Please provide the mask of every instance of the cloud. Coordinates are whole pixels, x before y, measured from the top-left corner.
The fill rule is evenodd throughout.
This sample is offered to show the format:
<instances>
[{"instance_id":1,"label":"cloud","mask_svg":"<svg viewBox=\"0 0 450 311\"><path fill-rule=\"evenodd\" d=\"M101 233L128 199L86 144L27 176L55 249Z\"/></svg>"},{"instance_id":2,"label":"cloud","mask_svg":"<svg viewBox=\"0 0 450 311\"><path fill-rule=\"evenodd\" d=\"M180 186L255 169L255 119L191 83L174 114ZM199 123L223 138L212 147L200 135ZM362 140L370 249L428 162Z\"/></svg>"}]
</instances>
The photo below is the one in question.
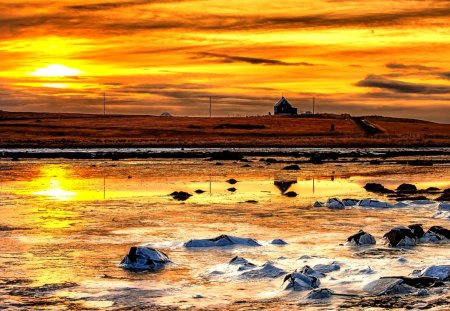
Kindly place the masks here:
<instances>
[{"instance_id":1,"label":"cloud","mask_svg":"<svg viewBox=\"0 0 450 311\"><path fill-rule=\"evenodd\" d=\"M391 69L412 69L424 71L432 71L440 69L439 67L432 67L414 64L410 64L394 63L389 63L385 66Z\"/></svg>"},{"instance_id":2,"label":"cloud","mask_svg":"<svg viewBox=\"0 0 450 311\"><path fill-rule=\"evenodd\" d=\"M376 75L368 75L362 80L356 83L356 86L377 88L384 89L399 93L429 94L450 94L450 85L441 85L421 83L413 83L396 80L389 79L382 76Z\"/></svg>"},{"instance_id":3,"label":"cloud","mask_svg":"<svg viewBox=\"0 0 450 311\"><path fill-rule=\"evenodd\" d=\"M450 79L450 71L446 72L438 72L440 73L436 74L442 78L446 79Z\"/></svg>"},{"instance_id":4,"label":"cloud","mask_svg":"<svg viewBox=\"0 0 450 311\"><path fill-rule=\"evenodd\" d=\"M193 59L202 58L207 59L211 59L216 62L221 63L229 63L242 62L252 64L272 65L281 66L313 66L315 65L310 63L304 62L297 62L293 63L272 59L260 58L239 56L235 56L217 53L199 52L195 54L199 55Z\"/></svg>"}]
</instances>

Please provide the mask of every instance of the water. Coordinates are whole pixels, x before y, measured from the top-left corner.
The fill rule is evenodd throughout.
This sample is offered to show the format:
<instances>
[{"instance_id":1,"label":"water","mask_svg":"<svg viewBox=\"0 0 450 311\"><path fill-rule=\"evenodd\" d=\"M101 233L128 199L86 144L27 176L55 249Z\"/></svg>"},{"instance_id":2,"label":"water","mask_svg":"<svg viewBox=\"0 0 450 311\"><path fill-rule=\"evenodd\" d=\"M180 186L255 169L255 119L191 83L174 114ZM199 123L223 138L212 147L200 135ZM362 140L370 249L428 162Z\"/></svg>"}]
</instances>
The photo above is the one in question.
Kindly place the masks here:
<instances>
[{"instance_id":1,"label":"water","mask_svg":"<svg viewBox=\"0 0 450 311\"><path fill-rule=\"evenodd\" d=\"M269 261L288 272L307 264L339 262L342 268L321 281L323 286L341 293L361 293L362 286L371 280L390 275L407 275L414 270L438 263L448 263L449 244L423 245L398 253L355 256L358 249L341 245L349 235L363 229L371 233L381 242L381 236L393 226L421 222L426 229L432 225L450 226L448 220L432 219L436 207L432 205L382 210L366 209L333 210L312 207L313 202L331 197L351 198L380 197L366 192L362 187L368 182L379 182L392 189L404 182L414 183L420 189L432 187L450 188L450 166L445 164L428 167L417 167L394 164L372 165L365 163L330 163L322 165L303 164L300 171L283 171L284 163L267 164L249 156L251 167L243 167L244 163L225 162L222 166L203 159L167 159L106 161L76 160L31 160L15 162L0 159L0 249L0 270L0 304L11 309L38 304L47 311L76 308L94 309L160 306L198 307L227 306L236 301L280 299L279 308L302 299L305 293L290 293L282 289L282 277L273 279L245 279L231 271L221 275L210 274L215 270L227 270L227 263L237 254L259 265ZM131 273L123 270L117 266L131 246L149 244L166 252L175 263L157 273ZM262 247L240 247L221 250L188 250L181 245L191 238L209 238L224 234L255 238L262 243ZM175 201L168 195L174 191L186 191L194 195L184 202ZM283 197L280 181L299 194L294 198ZM289 243L286 247L268 244L274 238L281 238ZM375 271L371 274L361 274L359 270L369 267ZM225 181L231 177L239 182L232 186ZM341 303L335 299L328 303L332 307ZM51 288L39 287L47 284L59 284ZM197 189L205 190L203 194L194 194ZM233 193L228 190L231 186L238 189ZM310 259L298 259L307 254ZM279 160L296 160L278 157ZM401 256L406 262L397 261ZM258 203L246 203L254 199Z\"/></svg>"}]
</instances>

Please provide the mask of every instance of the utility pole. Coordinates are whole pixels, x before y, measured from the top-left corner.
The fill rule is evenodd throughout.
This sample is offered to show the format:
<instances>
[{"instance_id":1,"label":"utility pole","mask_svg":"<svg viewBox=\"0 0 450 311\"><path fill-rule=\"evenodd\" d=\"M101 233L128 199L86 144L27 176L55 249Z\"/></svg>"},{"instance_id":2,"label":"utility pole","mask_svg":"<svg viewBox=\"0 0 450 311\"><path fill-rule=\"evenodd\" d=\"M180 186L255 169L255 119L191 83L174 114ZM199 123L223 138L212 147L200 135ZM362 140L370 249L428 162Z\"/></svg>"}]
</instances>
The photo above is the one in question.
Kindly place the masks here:
<instances>
[{"instance_id":1,"label":"utility pole","mask_svg":"<svg viewBox=\"0 0 450 311\"><path fill-rule=\"evenodd\" d=\"M103 112L105 116L106 114L106 92L104 92L103 97Z\"/></svg>"},{"instance_id":2,"label":"utility pole","mask_svg":"<svg viewBox=\"0 0 450 311\"><path fill-rule=\"evenodd\" d=\"M313 97L313 116L315 113L315 97Z\"/></svg>"},{"instance_id":3,"label":"utility pole","mask_svg":"<svg viewBox=\"0 0 450 311\"><path fill-rule=\"evenodd\" d=\"M212 115L212 98L210 95L209 100L209 116L211 119Z\"/></svg>"}]
</instances>

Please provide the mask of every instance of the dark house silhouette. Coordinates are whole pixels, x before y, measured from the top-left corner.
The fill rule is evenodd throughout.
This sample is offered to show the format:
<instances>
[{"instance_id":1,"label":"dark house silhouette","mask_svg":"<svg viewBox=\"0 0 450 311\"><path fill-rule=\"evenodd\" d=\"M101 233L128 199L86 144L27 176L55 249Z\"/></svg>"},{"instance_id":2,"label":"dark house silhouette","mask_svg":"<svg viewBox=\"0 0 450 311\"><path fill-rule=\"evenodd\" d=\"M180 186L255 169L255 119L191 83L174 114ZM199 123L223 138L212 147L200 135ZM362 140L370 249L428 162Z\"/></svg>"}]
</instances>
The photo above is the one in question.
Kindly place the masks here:
<instances>
[{"instance_id":1,"label":"dark house silhouette","mask_svg":"<svg viewBox=\"0 0 450 311\"><path fill-rule=\"evenodd\" d=\"M297 115L297 108L294 108L284 96L282 96L280 100L275 104L274 109L274 114L277 115Z\"/></svg>"}]
</instances>

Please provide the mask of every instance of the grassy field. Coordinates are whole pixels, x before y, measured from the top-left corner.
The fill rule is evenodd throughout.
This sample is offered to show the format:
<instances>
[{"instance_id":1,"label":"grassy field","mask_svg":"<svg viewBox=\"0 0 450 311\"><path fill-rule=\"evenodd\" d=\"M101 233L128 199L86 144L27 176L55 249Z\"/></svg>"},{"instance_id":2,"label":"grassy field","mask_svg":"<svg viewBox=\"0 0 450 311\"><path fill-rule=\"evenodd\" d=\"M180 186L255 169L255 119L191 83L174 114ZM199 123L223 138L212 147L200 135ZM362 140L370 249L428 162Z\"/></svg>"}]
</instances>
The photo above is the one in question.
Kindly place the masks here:
<instances>
[{"instance_id":1,"label":"grassy field","mask_svg":"<svg viewBox=\"0 0 450 311\"><path fill-rule=\"evenodd\" d=\"M94 147L98 146L111 147L130 146L137 147L297 147L355 147L412 146L450 146L450 124L440 124L416 120L379 117L364 118L383 132L376 135L369 135L348 116L328 115L316 115L308 117L276 117L272 116L260 117L225 118L171 117L112 115L59 114L35 113L20 113L0 112L0 147Z\"/></svg>"}]
</instances>

